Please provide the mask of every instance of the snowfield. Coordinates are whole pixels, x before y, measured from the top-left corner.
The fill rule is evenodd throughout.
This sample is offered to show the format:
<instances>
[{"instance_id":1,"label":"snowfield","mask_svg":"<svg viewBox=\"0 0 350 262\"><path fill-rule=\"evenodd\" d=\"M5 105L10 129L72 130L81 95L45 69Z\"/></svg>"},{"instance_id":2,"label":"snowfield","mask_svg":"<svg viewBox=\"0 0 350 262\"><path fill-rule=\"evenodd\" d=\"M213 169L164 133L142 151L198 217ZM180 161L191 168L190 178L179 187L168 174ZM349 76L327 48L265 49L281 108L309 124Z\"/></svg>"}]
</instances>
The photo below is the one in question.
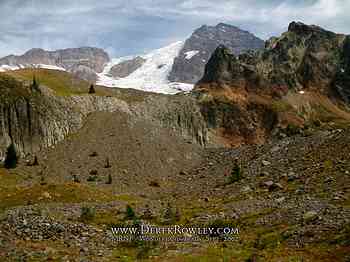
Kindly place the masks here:
<instances>
[{"instance_id":1,"label":"snowfield","mask_svg":"<svg viewBox=\"0 0 350 262\"><path fill-rule=\"evenodd\" d=\"M193 84L177 83L168 82L168 77L173 65L175 57L177 57L183 46L183 42L177 42L175 43L163 48L155 50L147 54L139 56L145 59L146 61L141 67L127 77L116 79L112 77L109 73L112 67L120 62L132 59L136 57L136 55L131 57L125 57L114 59L107 65L102 73L98 75L99 77L97 84L110 87L129 88L152 92L170 94L175 94L179 92L193 90Z\"/></svg>"},{"instance_id":2,"label":"snowfield","mask_svg":"<svg viewBox=\"0 0 350 262\"><path fill-rule=\"evenodd\" d=\"M6 65L0 65L0 72L3 72L17 70L27 68L37 68L48 69L53 70L66 71L66 69L54 65L36 64L32 64L28 65L18 65L14 66Z\"/></svg>"}]
</instances>

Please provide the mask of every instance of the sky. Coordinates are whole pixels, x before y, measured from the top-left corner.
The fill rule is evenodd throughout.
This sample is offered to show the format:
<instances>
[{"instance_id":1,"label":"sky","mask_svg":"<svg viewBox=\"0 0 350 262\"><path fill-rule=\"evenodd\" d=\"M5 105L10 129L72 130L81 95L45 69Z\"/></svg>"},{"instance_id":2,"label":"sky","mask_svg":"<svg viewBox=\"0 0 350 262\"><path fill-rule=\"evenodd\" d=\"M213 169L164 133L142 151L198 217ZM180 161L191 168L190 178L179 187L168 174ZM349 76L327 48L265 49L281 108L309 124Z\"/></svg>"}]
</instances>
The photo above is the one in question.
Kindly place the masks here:
<instances>
[{"instance_id":1,"label":"sky","mask_svg":"<svg viewBox=\"0 0 350 262\"><path fill-rule=\"evenodd\" d=\"M272 36L277 36L286 31L291 21L299 21L309 24L316 24L336 32L350 34L350 0L225 0L82 0L0 0L0 57L10 54L21 54L32 48L42 48L48 50L85 46L95 46L105 49L112 57L116 57L142 53L165 46L174 42L184 40L197 28L204 24L209 25L215 25L221 22L228 23L249 31L265 40Z\"/></svg>"}]
</instances>

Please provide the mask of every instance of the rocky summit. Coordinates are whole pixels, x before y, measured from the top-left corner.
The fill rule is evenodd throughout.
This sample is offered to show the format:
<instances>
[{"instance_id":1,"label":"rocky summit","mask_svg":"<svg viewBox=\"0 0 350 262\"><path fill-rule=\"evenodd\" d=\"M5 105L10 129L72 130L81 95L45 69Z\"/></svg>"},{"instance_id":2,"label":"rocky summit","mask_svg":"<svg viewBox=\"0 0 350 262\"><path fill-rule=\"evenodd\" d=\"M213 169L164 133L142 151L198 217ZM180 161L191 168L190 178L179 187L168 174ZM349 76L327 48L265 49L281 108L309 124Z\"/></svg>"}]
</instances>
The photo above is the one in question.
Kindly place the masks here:
<instances>
[{"instance_id":1,"label":"rocky summit","mask_svg":"<svg viewBox=\"0 0 350 262\"><path fill-rule=\"evenodd\" d=\"M184 45L178 56L175 58L173 68L169 75L169 81L190 83L194 84L200 80L204 73L204 68L212 54L219 45L224 45L232 52L237 55L245 52L248 50L257 50L264 47L264 41L250 33L228 24L221 23L216 26L203 26L194 31L190 38L186 40Z\"/></svg>"},{"instance_id":2,"label":"rocky summit","mask_svg":"<svg viewBox=\"0 0 350 262\"><path fill-rule=\"evenodd\" d=\"M327 95L338 95L348 102L349 83L346 83L348 66L348 56L349 36L334 33L317 26L311 26L298 22L292 22L289 26L288 31L284 33L281 37L274 37L268 40L265 48L257 52L250 52L239 55L234 55L228 47L220 46L211 58L207 65L204 77L201 79L200 83L208 83L212 82L225 83L234 86L252 89L264 89L269 92L276 90L314 90Z\"/></svg>"},{"instance_id":3,"label":"rocky summit","mask_svg":"<svg viewBox=\"0 0 350 262\"><path fill-rule=\"evenodd\" d=\"M236 39L228 39L214 47L202 75L195 73L191 79L201 78L193 90L172 95L94 85L83 79L92 71L96 73L108 59L103 55L92 64L61 62L54 65L70 68L66 71L37 68L25 68L0 72L0 261L175 261L223 261L254 262L305 261L345 262L350 260L350 113L349 104L350 36L334 33L316 26L293 22L281 37L271 38L262 49L252 35L223 24L214 28L204 27L193 35L214 34L219 30L231 30L253 39L246 51L242 46L235 51ZM139 67L158 66L156 59L165 53L161 50L147 63L142 58L128 59L111 69L117 77L125 75ZM52 63L46 51L34 50L25 55L25 61ZM149 234L138 230L147 227L167 231L176 225L184 231ZM189 60L201 56L194 47L186 49L184 54ZM134 230L128 234L118 233L120 228ZM205 231L192 231L188 228L209 229Z\"/></svg>"}]
</instances>

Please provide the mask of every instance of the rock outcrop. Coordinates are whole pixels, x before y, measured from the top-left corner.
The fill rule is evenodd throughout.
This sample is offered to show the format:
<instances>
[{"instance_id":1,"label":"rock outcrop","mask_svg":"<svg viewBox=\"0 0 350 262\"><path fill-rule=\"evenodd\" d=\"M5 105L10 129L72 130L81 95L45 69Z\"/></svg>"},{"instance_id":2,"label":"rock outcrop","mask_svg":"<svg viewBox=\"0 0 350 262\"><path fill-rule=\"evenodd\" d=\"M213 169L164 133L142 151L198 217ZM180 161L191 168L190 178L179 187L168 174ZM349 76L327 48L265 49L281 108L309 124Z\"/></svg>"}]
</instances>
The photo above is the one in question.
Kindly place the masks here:
<instances>
[{"instance_id":1,"label":"rock outcrop","mask_svg":"<svg viewBox=\"0 0 350 262\"><path fill-rule=\"evenodd\" d=\"M194 84L200 80L204 73L204 68L212 54L219 45L224 45L234 54L238 55L249 50L256 50L264 47L264 41L256 37L252 34L248 32L231 25L221 23L214 27L210 26L203 26L196 30L189 39L186 40L183 48L177 58L175 58L174 64L169 76L169 80L175 82L181 82Z\"/></svg>"},{"instance_id":2,"label":"rock outcrop","mask_svg":"<svg viewBox=\"0 0 350 262\"><path fill-rule=\"evenodd\" d=\"M139 56L138 56L133 59L121 62L121 63L115 65L111 68L110 73L114 78L123 78L128 76L142 66L146 61L145 59Z\"/></svg>"},{"instance_id":3,"label":"rock outcrop","mask_svg":"<svg viewBox=\"0 0 350 262\"><path fill-rule=\"evenodd\" d=\"M278 90L299 90L304 89L313 90L326 95L331 95L337 93L346 101L349 97L349 81L347 72L349 72L349 37L331 32L316 26L311 26L298 22L292 22L289 26L288 31L278 38L271 38L266 44L266 48L261 51L254 53L248 53L237 56L231 54L229 49L222 46L218 48L207 64L204 77L201 79L200 84L216 82L220 84L224 83L231 86L248 88L249 89L263 89L267 92L272 92Z\"/></svg>"}]
</instances>

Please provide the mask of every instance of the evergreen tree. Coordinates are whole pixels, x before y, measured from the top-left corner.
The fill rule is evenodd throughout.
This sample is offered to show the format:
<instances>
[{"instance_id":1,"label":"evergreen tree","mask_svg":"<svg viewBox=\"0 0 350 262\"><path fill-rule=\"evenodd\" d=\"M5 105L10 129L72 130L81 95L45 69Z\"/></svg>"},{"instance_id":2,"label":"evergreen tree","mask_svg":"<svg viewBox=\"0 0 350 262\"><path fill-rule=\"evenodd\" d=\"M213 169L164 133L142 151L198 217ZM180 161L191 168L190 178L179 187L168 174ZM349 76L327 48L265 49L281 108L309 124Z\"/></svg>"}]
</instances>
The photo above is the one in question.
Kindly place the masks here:
<instances>
[{"instance_id":1,"label":"evergreen tree","mask_svg":"<svg viewBox=\"0 0 350 262\"><path fill-rule=\"evenodd\" d=\"M4 164L5 168L9 169L14 168L17 166L18 158L16 151L15 146L12 142L7 149L6 155L5 162Z\"/></svg>"},{"instance_id":2,"label":"evergreen tree","mask_svg":"<svg viewBox=\"0 0 350 262\"><path fill-rule=\"evenodd\" d=\"M130 205L127 205L126 208L125 218L129 220L135 219L136 217L136 215L133 209Z\"/></svg>"},{"instance_id":3,"label":"evergreen tree","mask_svg":"<svg viewBox=\"0 0 350 262\"><path fill-rule=\"evenodd\" d=\"M113 180L112 182L112 175L110 174L108 175L108 179L106 183L107 184L112 184Z\"/></svg>"},{"instance_id":4,"label":"evergreen tree","mask_svg":"<svg viewBox=\"0 0 350 262\"><path fill-rule=\"evenodd\" d=\"M36 81L36 77L37 76L33 75L33 78L31 86L32 90L39 91L40 89L39 88L39 84L37 80Z\"/></svg>"},{"instance_id":5,"label":"evergreen tree","mask_svg":"<svg viewBox=\"0 0 350 262\"><path fill-rule=\"evenodd\" d=\"M229 179L228 183L230 184L240 181L242 178L242 171L240 166L238 162L238 160L236 160L234 164L234 166L229 177Z\"/></svg>"},{"instance_id":6,"label":"evergreen tree","mask_svg":"<svg viewBox=\"0 0 350 262\"><path fill-rule=\"evenodd\" d=\"M89 92L87 93L91 94L95 94L96 92L93 84L91 84L89 90Z\"/></svg>"}]
</instances>

